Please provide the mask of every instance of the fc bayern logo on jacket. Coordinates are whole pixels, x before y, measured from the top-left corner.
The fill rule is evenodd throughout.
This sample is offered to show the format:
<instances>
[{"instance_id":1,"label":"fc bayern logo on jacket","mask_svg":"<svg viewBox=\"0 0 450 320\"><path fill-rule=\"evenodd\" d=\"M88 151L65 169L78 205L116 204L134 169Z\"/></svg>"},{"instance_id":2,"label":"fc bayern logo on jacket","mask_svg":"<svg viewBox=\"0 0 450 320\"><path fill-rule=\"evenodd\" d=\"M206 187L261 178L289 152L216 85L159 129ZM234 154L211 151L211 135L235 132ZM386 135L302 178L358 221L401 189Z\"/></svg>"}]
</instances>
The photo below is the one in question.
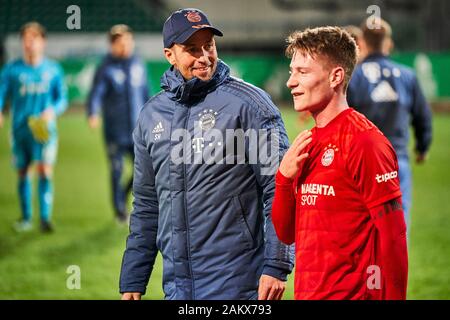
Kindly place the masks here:
<instances>
[{"instance_id":1,"label":"fc bayern logo on jacket","mask_svg":"<svg viewBox=\"0 0 450 320\"><path fill-rule=\"evenodd\" d=\"M202 130L206 131L207 130L211 129L215 126L216 120L216 116L219 114L211 109L207 110L206 108L202 113L199 114L199 124Z\"/></svg>"},{"instance_id":2,"label":"fc bayern logo on jacket","mask_svg":"<svg viewBox=\"0 0 450 320\"><path fill-rule=\"evenodd\" d=\"M329 166L333 162L335 154L339 149L334 145L330 144L323 149L325 150L323 155L321 159L321 162L323 166Z\"/></svg>"}]
</instances>

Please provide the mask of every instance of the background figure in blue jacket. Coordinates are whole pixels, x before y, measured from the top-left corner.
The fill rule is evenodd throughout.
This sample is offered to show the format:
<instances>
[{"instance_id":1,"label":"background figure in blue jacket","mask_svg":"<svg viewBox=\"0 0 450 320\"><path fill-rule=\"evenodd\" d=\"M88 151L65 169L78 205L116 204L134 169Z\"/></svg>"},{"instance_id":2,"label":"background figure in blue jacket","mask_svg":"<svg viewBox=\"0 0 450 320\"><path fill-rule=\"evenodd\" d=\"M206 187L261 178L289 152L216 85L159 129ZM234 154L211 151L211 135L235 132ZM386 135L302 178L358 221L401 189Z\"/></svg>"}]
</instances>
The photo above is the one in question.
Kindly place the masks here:
<instances>
[{"instance_id":1,"label":"background figure in blue jacket","mask_svg":"<svg viewBox=\"0 0 450 320\"><path fill-rule=\"evenodd\" d=\"M51 217L53 202L53 187L52 180L53 166L56 160L58 139L57 134L56 117L63 113L67 107L67 93L62 70L58 64L44 57L46 32L43 26L36 22L29 22L22 27L20 33L22 41L23 57L6 64L0 74L0 128L3 123L2 111L6 98L11 98L12 128L12 149L14 164L18 172L18 192L22 214L22 218L15 226L16 231L29 231L32 227L32 186L30 174L32 164L36 161L39 178L38 188L41 229L44 233L52 231Z\"/></svg>"},{"instance_id":2,"label":"background figure in blue jacket","mask_svg":"<svg viewBox=\"0 0 450 320\"><path fill-rule=\"evenodd\" d=\"M274 175L281 159L288 147L288 141L281 115L266 92L231 76L229 67L218 59L214 35L222 36L221 32L210 24L204 14L197 9L185 9L174 12L163 26L164 52L172 67L163 74L161 81L163 91L153 97L143 108L134 131L135 154L133 193L135 198L130 221L130 231L123 259L120 280L122 299L140 299L146 288L158 251L163 255L163 287L166 299L280 299L285 289L285 281L293 266L293 249L277 240L271 218L271 206L275 188ZM258 141L248 139L259 134L263 137ZM264 157L267 146L271 146L270 156Z\"/></svg>"},{"instance_id":3,"label":"background figure in blue jacket","mask_svg":"<svg viewBox=\"0 0 450 320\"><path fill-rule=\"evenodd\" d=\"M391 28L387 22L380 19L380 28L370 28L370 20L362 24L363 37L368 53L367 57L359 64L352 75L347 94L349 105L362 113L378 127L391 142L396 152L399 165L399 175L403 207L409 232L410 221L411 193L411 173L408 154L409 128L412 124L416 141L415 146L417 164L424 162L432 140L432 117L430 108L426 101L413 70L394 62L387 57L393 46L391 35Z\"/></svg>"},{"instance_id":4,"label":"background figure in blue jacket","mask_svg":"<svg viewBox=\"0 0 450 320\"><path fill-rule=\"evenodd\" d=\"M110 165L113 203L117 219L121 222L127 222L126 200L132 186L132 176L127 184L122 185L122 176L124 157L128 155L134 160L132 133L140 110L149 97L146 67L134 53L134 41L131 29L127 25L114 25L109 32L111 47L110 53L105 57L96 72L93 85L89 97L87 107L89 127L96 129L99 125L99 114L102 109L104 134Z\"/></svg>"}]
</instances>

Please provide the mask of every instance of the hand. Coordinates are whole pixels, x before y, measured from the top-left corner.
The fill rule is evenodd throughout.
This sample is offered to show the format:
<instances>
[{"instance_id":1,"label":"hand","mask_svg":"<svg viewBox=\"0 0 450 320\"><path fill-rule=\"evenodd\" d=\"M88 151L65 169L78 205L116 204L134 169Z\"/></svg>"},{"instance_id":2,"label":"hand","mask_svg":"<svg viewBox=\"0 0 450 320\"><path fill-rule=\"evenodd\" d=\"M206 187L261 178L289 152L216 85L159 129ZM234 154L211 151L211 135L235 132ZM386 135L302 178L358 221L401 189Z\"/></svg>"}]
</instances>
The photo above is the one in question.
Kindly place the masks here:
<instances>
[{"instance_id":1,"label":"hand","mask_svg":"<svg viewBox=\"0 0 450 320\"><path fill-rule=\"evenodd\" d=\"M273 277L268 275L263 274L260 278L259 282L258 295L258 300L281 300L286 287L286 282Z\"/></svg>"},{"instance_id":2,"label":"hand","mask_svg":"<svg viewBox=\"0 0 450 320\"><path fill-rule=\"evenodd\" d=\"M46 109L41 113L41 119L42 119L48 123L48 122L52 121L55 117L55 113L53 109L53 108L50 107Z\"/></svg>"},{"instance_id":3,"label":"hand","mask_svg":"<svg viewBox=\"0 0 450 320\"><path fill-rule=\"evenodd\" d=\"M284 156L279 167L280 172L286 177L291 179L295 178L299 169L301 162L308 157L309 153L301 153L304 149L312 140L311 135L311 131L307 130L303 130L296 138L293 143Z\"/></svg>"},{"instance_id":4,"label":"hand","mask_svg":"<svg viewBox=\"0 0 450 320\"><path fill-rule=\"evenodd\" d=\"M142 294L138 292L126 292L122 294L122 296L121 300L141 300L141 296Z\"/></svg>"},{"instance_id":5,"label":"hand","mask_svg":"<svg viewBox=\"0 0 450 320\"><path fill-rule=\"evenodd\" d=\"M425 151L424 153L416 152L416 163L419 164L423 164L427 159L427 154Z\"/></svg>"},{"instance_id":6,"label":"hand","mask_svg":"<svg viewBox=\"0 0 450 320\"><path fill-rule=\"evenodd\" d=\"M2 113L0 111L0 128L4 127L3 126L3 122L4 122Z\"/></svg>"},{"instance_id":7,"label":"hand","mask_svg":"<svg viewBox=\"0 0 450 320\"><path fill-rule=\"evenodd\" d=\"M91 129L95 129L99 127L100 121L100 119L98 115L90 115L88 119L88 124Z\"/></svg>"}]
</instances>

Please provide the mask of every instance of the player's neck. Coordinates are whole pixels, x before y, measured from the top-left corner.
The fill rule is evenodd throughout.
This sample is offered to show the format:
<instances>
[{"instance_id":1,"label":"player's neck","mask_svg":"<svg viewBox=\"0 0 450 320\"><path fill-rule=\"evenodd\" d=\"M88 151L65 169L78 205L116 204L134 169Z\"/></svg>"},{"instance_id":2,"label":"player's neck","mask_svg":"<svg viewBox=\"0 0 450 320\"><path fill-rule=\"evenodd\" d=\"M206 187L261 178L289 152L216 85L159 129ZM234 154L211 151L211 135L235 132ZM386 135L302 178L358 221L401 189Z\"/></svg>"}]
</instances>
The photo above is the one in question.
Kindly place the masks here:
<instances>
[{"instance_id":1,"label":"player's neck","mask_svg":"<svg viewBox=\"0 0 450 320\"><path fill-rule=\"evenodd\" d=\"M24 60L26 64L33 66L37 66L38 65L42 62L43 58L43 56L42 54L38 54L32 55L34 54L28 54L30 55L25 54L24 56Z\"/></svg>"},{"instance_id":2,"label":"player's neck","mask_svg":"<svg viewBox=\"0 0 450 320\"><path fill-rule=\"evenodd\" d=\"M312 115L318 128L323 128L339 114L343 111L349 108L346 98L345 94L340 94L335 96L330 101L327 106L316 113L313 113Z\"/></svg>"}]
</instances>

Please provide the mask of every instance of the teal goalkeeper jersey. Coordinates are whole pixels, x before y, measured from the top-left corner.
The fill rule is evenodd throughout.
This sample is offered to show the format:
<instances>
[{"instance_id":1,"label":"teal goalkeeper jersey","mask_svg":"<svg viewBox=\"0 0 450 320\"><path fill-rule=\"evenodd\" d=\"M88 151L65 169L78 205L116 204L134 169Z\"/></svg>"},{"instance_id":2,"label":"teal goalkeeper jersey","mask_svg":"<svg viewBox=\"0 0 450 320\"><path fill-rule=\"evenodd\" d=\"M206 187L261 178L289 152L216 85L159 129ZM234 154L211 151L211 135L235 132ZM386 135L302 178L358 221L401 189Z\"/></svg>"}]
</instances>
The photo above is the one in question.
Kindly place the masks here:
<instances>
[{"instance_id":1,"label":"teal goalkeeper jersey","mask_svg":"<svg viewBox=\"0 0 450 320\"><path fill-rule=\"evenodd\" d=\"M58 64L48 59L44 58L40 64L36 66L26 64L24 60L20 58L5 65L0 74L0 112L2 111L6 99L10 98L11 102L12 120L12 131L13 137L17 139L26 137L31 135L28 125L28 120L30 116L39 116L46 109L50 107L53 108L57 116L63 113L67 107L67 91L64 81L63 71ZM56 136L56 120L49 124L50 134Z\"/></svg>"}]
</instances>

